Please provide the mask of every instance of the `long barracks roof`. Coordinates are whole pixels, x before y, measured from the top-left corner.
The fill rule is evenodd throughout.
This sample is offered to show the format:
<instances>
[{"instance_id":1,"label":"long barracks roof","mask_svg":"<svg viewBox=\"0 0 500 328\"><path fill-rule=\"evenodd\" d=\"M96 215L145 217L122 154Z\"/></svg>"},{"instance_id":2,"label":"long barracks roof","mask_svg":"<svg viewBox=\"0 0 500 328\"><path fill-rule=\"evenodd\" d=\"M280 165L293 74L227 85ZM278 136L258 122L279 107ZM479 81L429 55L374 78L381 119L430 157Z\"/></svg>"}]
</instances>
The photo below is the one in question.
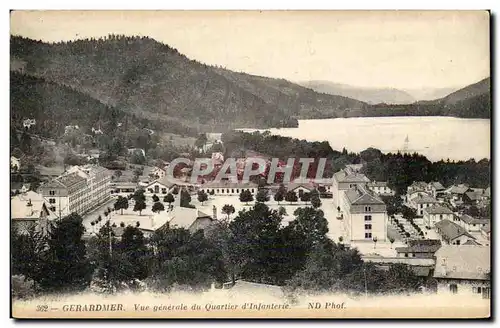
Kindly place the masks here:
<instances>
[{"instance_id":1,"label":"long barracks roof","mask_svg":"<svg viewBox=\"0 0 500 328\"><path fill-rule=\"evenodd\" d=\"M419 204L434 203L438 203L438 201L432 197L428 195L424 194L420 194L420 195L414 198L413 201L414 203Z\"/></svg>"},{"instance_id":2,"label":"long barracks roof","mask_svg":"<svg viewBox=\"0 0 500 328\"><path fill-rule=\"evenodd\" d=\"M469 216L471 215L464 214L459 217L461 221L462 221L467 224L489 224L490 222L490 220L486 218L476 218Z\"/></svg>"}]
</instances>

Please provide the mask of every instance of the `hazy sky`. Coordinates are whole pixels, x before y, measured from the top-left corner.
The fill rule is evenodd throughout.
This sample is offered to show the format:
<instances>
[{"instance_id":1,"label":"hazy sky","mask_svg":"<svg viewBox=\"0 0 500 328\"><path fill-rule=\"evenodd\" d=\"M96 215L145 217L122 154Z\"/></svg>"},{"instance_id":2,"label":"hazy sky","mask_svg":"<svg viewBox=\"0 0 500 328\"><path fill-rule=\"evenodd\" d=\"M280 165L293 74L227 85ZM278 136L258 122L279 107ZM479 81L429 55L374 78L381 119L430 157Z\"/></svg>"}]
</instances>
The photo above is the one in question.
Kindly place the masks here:
<instances>
[{"instance_id":1,"label":"hazy sky","mask_svg":"<svg viewBox=\"0 0 500 328\"><path fill-rule=\"evenodd\" d=\"M19 11L11 13L11 33L47 41L54 41L103 36L110 33L148 36L174 47L189 57L209 64L222 65L229 69L261 75L288 79L294 81L325 80L359 86L409 88L463 86L476 82L489 75L489 16L485 11L468 12L366 11L350 12L330 11L218 12L155 11L144 12L120 11L55 12L43 11L24 12Z\"/></svg>"}]
</instances>

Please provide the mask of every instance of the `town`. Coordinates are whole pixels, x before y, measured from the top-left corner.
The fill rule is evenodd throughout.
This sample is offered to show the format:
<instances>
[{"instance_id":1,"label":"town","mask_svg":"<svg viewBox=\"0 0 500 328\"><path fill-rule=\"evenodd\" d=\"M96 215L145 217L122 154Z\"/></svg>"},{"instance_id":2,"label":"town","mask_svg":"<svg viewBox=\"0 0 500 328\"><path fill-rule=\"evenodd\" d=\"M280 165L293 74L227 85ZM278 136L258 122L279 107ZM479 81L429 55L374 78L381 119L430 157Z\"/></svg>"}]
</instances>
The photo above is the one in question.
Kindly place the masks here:
<instances>
[{"instance_id":1,"label":"town","mask_svg":"<svg viewBox=\"0 0 500 328\"><path fill-rule=\"evenodd\" d=\"M192 236L201 234L210 239L225 230L245 234L246 229L266 229L266 222L260 222L253 228L239 228L235 226L260 214L264 220L278 220L278 229L300 229L308 239L324 231L324 236L344 251L356 250L362 262L381 272L397 269L412 275L419 283L394 289L416 292L429 291L440 294L472 294L479 298L490 298L490 219L491 189L462 183L445 185L439 181L414 181L401 192L391 182L372 180L367 173L370 162L346 163L329 177L311 178L317 173L306 171L306 175L295 174L292 181L280 180L280 173L274 182L268 184L268 175L274 154L266 154L253 150L242 151L235 159L238 174L235 180L218 180L214 178L229 153L224 153L221 134L206 134L193 152L182 155L190 160L179 167L171 167L169 162L158 160L158 166L127 164L119 169L109 169L100 165L99 150L89 152L86 165L66 165L61 172L39 168L41 183L35 188L28 183L14 182L11 186L11 227L22 243L27 238L51 238L55 226L69 217L80 218L83 229L81 237L83 243L89 245L96 243L105 257L103 280L110 279L110 264L122 246L119 241L140 237L144 247L141 252L153 251L143 258L158 256L162 243L154 238L167 238L170 232L179 229ZM261 285L271 289L289 280L284 278L268 279L251 272L253 267L239 269L221 269L203 280L212 290ZM249 181L241 181L241 176L253 159L266 163L267 169ZM211 173L199 177L193 183L192 173L197 153L207 156L202 161L211 164ZM17 271L32 279L36 276L22 262L36 254L19 253ZM11 176L17 176L26 166L22 158L11 156ZM149 274L136 272L124 278L113 278L122 283L146 278ZM245 235L243 240L265 242L265 238L261 239ZM131 149L132 153L146 157L143 149ZM224 258L227 245L216 244ZM132 264L142 262L141 257L134 252ZM366 280L358 289L367 293ZM304 219L307 227L295 227ZM311 240L311 247L323 239ZM384 288L370 287L376 293ZM287 242L293 245L293 233ZM287 165L282 161L278 164L284 169ZM327 227L320 228L322 220L326 223ZM302 264L307 267L307 255ZM124 259L117 257L122 267ZM277 263L287 260L278 257Z\"/></svg>"}]
</instances>

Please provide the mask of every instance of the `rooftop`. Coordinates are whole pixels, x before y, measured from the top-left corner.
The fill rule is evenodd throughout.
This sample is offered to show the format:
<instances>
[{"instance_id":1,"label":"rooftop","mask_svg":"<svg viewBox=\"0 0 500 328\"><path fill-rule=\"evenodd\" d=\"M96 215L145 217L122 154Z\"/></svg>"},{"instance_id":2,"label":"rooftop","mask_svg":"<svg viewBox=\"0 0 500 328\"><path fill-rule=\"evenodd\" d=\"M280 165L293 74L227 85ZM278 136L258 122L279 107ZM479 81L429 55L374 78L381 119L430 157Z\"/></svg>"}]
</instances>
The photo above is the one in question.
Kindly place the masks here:
<instances>
[{"instance_id":1,"label":"rooftop","mask_svg":"<svg viewBox=\"0 0 500 328\"><path fill-rule=\"evenodd\" d=\"M463 245L459 246L455 245L443 245L436 253L436 267L434 275L435 278L460 279L472 279L489 280L488 274L491 270L490 263L490 248L485 246Z\"/></svg>"},{"instance_id":2,"label":"rooftop","mask_svg":"<svg viewBox=\"0 0 500 328\"><path fill-rule=\"evenodd\" d=\"M428 214L453 214L453 212L448 208L441 205L440 205L437 204L433 205L424 209L424 213L425 212Z\"/></svg>"},{"instance_id":3,"label":"rooftop","mask_svg":"<svg viewBox=\"0 0 500 328\"><path fill-rule=\"evenodd\" d=\"M427 204L434 203L438 203L438 201L434 198L426 194L419 194L418 196L413 199L413 202L417 204L422 204L426 203Z\"/></svg>"},{"instance_id":4,"label":"rooftop","mask_svg":"<svg viewBox=\"0 0 500 328\"><path fill-rule=\"evenodd\" d=\"M334 179L339 182L343 182L350 183L348 182L355 183L367 183L371 181L364 175L365 174L355 172L349 173L345 170L342 170L334 174Z\"/></svg>"},{"instance_id":5,"label":"rooftop","mask_svg":"<svg viewBox=\"0 0 500 328\"><path fill-rule=\"evenodd\" d=\"M428 184L436 190L443 190L445 189L443 185L439 182L435 182L433 181Z\"/></svg>"},{"instance_id":6,"label":"rooftop","mask_svg":"<svg viewBox=\"0 0 500 328\"><path fill-rule=\"evenodd\" d=\"M445 191L453 194L463 194L467 192L470 189L468 185L464 184L460 184L458 185L453 185Z\"/></svg>"},{"instance_id":7,"label":"rooftop","mask_svg":"<svg viewBox=\"0 0 500 328\"><path fill-rule=\"evenodd\" d=\"M439 231L442 236L445 240L452 240L460 236L465 235L470 238L475 239L475 237L474 237L467 232L466 229L455 223L451 221L445 219L440 221L435 224L435 226Z\"/></svg>"},{"instance_id":8,"label":"rooftop","mask_svg":"<svg viewBox=\"0 0 500 328\"><path fill-rule=\"evenodd\" d=\"M471 215L464 214L459 217L463 222L464 222L467 224L489 224L490 222L490 220L486 218L476 218L469 216Z\"/></svg>"},{"instance_id":9,"label":"rooftop","mask_svg":"<svg viewBox=\"0 0 500 328\"><path fill-rule=\"evenodd\" d=\"M177 205L169 215L170 217L169 224L172 228L177 227L175 228L180 228L189 229L195 221L199 218L210 218L212 217L203 212L196 209L181 207Z\"/></svg>"},{"instance_id":10,"label":"rooftop","mask_svg":"<svg viewBox=\"0 0 500 328\"><path fill-rule=\"evenodd\" d=\"M13 220L20 219L32 219L34 220L39 219L42 213L45 201L42 195L32 191L27 191L29 192L12 197L11 202L11 217ZM54 219L57 217L54 213L47 209L46 204L45 207L49 214L49 219Z\"/></svg>"},{"instance_id":11,"label":"rooftop","mask_svg":"<svg viewBox=\"0 0 500 328\"><path fill-rule=\"evenodd\" d=\"M80 176L76 173L69 173L71 174L64 175L57 178L55 179L59 182L66 187L70 187L75 185L79 183L86 183L86 179Z\"/></svg>"},{"instance_id":12,"label":"rooftop","mask_svg":"<svg viewBox=\"0 0 500 328\"><path fill-rule=\"evenodd\" d=\"M368 183L368 186L373 187L387 187L388 183L385 181L373 181Z\"/></svg>"},{"instance_id":13,"label":"rooftop","mask_svg":"<svg viewBox=\"0 0 500 328\"><path fill-rule=\"evenodd\" d=\"M352 188L354 189L350 189L345 192L350 204L355 205L373 205L377 204L384 205L386 204L376 196L371 194L363 188Z\"/></svg>"}]
</instances>

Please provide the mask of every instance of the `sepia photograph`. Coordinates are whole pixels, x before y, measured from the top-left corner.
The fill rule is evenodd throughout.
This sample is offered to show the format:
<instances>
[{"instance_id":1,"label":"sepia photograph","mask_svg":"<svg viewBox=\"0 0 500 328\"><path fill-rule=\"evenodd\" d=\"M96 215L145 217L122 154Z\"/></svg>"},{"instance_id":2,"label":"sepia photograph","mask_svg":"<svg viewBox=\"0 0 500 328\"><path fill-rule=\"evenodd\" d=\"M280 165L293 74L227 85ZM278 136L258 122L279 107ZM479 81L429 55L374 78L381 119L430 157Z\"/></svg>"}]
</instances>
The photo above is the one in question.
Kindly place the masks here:
<instances>
[{"instance_id":1,"label":"sepia photograph","mask_svg":"<svg viewBox=\"0 0 500 328\"><path fill-rule=\"evenodd\" d=\"M9 86L10 124L10 280L11 318L18 319L196 319L273 318L290 319L486 319L491 317L491 227L492 213L490 25L492 19L489 10L225 10L11 10L10 15Z\"/></svg>"}]
</instances>

